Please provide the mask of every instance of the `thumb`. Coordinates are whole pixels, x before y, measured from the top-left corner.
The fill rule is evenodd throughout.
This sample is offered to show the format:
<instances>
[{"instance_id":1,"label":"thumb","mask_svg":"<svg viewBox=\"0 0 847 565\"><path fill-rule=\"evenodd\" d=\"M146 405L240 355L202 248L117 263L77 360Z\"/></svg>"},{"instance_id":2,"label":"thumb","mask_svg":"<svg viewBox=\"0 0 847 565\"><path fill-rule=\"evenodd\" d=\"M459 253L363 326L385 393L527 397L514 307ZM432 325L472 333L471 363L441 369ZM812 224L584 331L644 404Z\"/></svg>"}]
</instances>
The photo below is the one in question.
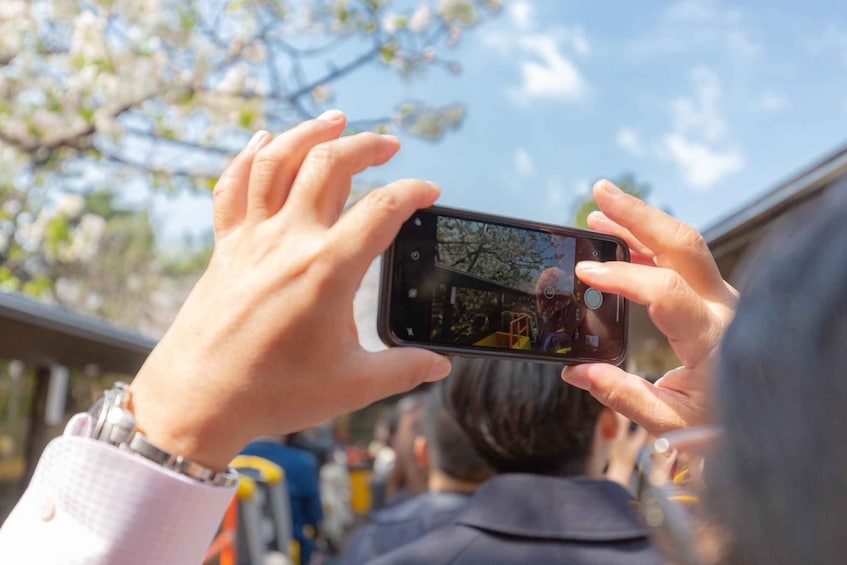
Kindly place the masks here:
<instances>
[{"instance_id":1,"label":"thumb","mask_svg":"<svg viewBox=\"0 0 847 565\"><path fill-rule=\"evenodd\" d=\"M676 413L666 398L667 392L658 388L642 377L629 373L613 365L600 363L569 366L562 371L563 380L573 386L590 392L599 402L642 426L652 433L659 434L670 429L681 427L685 424Z\"/></svg>"},{"instance_id":2,"label":"thumb","mask_svg":"<svg viewBox=\"0 0 847 565\"><path fill-rule=\"evenodd\" d=\"M366 353L366 360L362 366L362 382L358 383L365 397L364 401L368 404L377 400L413 389L422 383L441 380L451 372L451 364L448 358L422 349L401 347L396 347L384 351L373 353Z\"/></svg>"}]
</instances>

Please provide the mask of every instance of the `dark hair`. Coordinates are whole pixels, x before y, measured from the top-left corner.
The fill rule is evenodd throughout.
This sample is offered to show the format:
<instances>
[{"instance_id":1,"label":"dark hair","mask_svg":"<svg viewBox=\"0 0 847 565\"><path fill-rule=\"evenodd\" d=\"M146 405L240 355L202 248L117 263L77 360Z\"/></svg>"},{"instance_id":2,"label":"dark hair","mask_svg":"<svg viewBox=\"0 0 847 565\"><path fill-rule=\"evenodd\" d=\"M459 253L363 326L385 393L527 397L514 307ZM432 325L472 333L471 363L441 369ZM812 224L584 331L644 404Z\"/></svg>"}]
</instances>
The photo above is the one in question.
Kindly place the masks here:
<instances>
[{"instance_id":1,"label":"dark hair","mask_svg":"<svg viewBox=\"0 0 847 565\"><path fill-rule=\"evenodd\" d=\"M843 439L847 424L847 208L844 200L824 199L821 205L770 237L764 253L769 260L755 262L755 270L750 268L735 320L724 338L719 376L717 405L720 420L725 430L722 444L714 458L715 475L709 498L719 521L729 533L730 561L741 563L840 563L847 554L847 538L842 531L847 505L847 445Z\"/></svg>"},{"instance_id":2,"label":"dark hair","mask_svg":"<svg viewBox=\"0 0 847 565\"><path fill-rule=\"evenodd\" d=\"M476 450L498 473L517 472L551 475L572 475L584 473L593 438L595 425L602 406L586 392L567 385L560 379L560 368L552 365L512 361L501 361L457 359L453 361L453 372L444 383L442 396L447 412L460 424Z\"/></svg>"},{"instance_id":3,"label":"dark hair","mask_svg":"<svg viewBox=\"0 0 847 565\"><path fill-rule=\"evenodd\" d=\"M430 392L423 424L423 431L427 441L432 466L451 477L462 481L481 483L492 475L492 469L483 458L478 455L465 432L445 408L442 383L437 383Z\"/></svg>"}]
</instances>

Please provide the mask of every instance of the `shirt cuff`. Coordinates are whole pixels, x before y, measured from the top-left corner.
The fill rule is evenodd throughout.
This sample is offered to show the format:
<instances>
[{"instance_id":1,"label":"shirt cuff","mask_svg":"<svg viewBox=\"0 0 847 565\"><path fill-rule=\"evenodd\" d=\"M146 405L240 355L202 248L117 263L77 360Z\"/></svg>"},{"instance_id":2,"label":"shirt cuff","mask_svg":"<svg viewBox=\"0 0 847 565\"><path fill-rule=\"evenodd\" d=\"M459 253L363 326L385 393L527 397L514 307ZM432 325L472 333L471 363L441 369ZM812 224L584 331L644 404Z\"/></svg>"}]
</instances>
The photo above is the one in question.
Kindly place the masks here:
<instances>
[{"instance_id":1,"label":"shirt cuff","mask_svg":"<svg viewBox=\"0 0 847 565\"><path fill-rule=\"evenodd\" d=\"M140 456L88 437L81 437L90 426L90 419L77 415L70 421L64 435L50 442L42 455L29 486L0 532L0 555L17 556L38 563L164 563L201 563L237 487L218 487L203 483L162 467Z\"/></svg>"}]
</instances>

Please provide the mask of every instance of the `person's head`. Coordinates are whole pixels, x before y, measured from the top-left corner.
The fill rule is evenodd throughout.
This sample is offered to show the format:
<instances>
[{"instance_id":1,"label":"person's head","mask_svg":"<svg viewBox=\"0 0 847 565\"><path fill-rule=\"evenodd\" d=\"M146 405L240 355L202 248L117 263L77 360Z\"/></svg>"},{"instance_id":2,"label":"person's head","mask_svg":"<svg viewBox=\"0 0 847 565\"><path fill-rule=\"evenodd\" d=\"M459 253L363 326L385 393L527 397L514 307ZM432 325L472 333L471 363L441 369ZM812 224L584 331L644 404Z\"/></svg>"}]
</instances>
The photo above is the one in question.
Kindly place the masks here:
<instances>
[{"instance_id":1,"label":"person's head","mask_svg":"<svg viewBox=\"0 0 847 565\"><path fill-rule=\"evenodd\" d=\"M492 475L492 469L484 459L477 453L466 434L445 406L443 381L434 385L430 391L423 421L423 434L416 439L415 449L416 455L422 463L428 467L430 479L430 489L441 490L473 490Z\"/></svg>"},{"instance_id":2,"label":"person's head","mask_svg":"<svg viewBox=\"0 0 847 565\"><path fill-rule=\"evenodd\" d=\"M455 359L451 375L443 384L443 399L446 412L455 419L467 435L476 450L497 473L519 472L549 475L578 475L592 472L601 443L611 441L617 430L617 419L611 411L603 408L589 393L565 384L560 377L560 368L552 365L512 361Z\"/></svg>"},{"instance_id":3,"label":"person's head","mask_svg":"<svg viewBox=\"0 0 847 565\"><path fill-rule=\"evenodd\" d=\"M735 320L724 338L717 396L719 419L724 431L714 463L713 480L708 484L717 519L730 536L731 561L742 563L840 563L847 554L847 539L842 532L847 509L847 444L843 438L847 425L847 208L844 201L828 200L770 238L765 250L743 288Z\"/></svg>"}]
</instances>

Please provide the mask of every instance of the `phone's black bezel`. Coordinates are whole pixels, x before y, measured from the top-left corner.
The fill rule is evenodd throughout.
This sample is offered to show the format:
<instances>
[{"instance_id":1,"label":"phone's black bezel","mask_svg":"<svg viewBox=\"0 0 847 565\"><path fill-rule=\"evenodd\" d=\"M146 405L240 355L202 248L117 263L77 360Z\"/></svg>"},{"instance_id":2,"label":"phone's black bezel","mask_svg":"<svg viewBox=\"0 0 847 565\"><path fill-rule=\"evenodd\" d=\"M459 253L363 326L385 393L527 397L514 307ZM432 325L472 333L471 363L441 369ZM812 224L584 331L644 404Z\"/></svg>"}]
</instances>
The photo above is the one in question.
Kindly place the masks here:
<instances>
[{"instance_id":1,"label":"phone's black bezel","mask_svg":"<svg viewBox=\"0 0 847 565\"><path fill-rule=\"evenodd\" d=\"M628 329L629 301L624 298L621 318L622 332L621 336L622 344L620 355L614 359L603 359L583 357L570 358L544 352L516 353L511 350L490 349L480 347L456 346L405 340L397 336L391 328L391 306L393 291L395 244L393 243L382 256L377 318L377 331L380 338L387 346L417 347L449 355L471 357L486 357L527 360L568 365L591 363L607 363L619 366L626 358L628 347ZM440 206L434 206L421 211L472 221L491 223L547 232L565 237L584 238L615 242L623 251L625 261L630 262L630 255L628 247L622 239L608 234L575 228L570 228L548 224Z\"/></svg>"}]
</instances>

